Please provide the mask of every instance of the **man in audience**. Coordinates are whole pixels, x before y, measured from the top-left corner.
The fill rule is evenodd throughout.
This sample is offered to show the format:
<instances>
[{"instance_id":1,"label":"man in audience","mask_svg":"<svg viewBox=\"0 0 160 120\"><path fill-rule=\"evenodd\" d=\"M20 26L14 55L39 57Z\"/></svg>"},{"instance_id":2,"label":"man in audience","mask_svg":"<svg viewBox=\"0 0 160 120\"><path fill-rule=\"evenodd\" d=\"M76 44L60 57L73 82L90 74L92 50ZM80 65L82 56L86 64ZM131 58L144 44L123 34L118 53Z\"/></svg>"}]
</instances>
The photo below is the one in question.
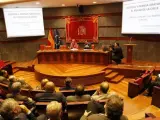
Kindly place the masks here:
<instances>
[{"instance_id":1,"label":"man in audience","mask_svg":"<svg viewBox=\"0 0 160 120\"><path fill-rule=\"evenodd\" d=\"M156 81L152 81L150 85L148 87L148 93L145 95L150 96L152 96L152 94L154 86L160 86L160 74L158 74L158 75L155 80Z\"/></svg>"},{"instance_id":2,"label":"man in audience","mask_svg":"<svg viewBox=\"0 0 160 120\"><path fill-rule=\"evenodd\" d=\"M32 110L31 112L25 105L19 105L18 102L11 98L7 99L3 101L1 106L0 109L0 113L4 120L36 120L36 117L32 114Z\"/></svg>"},{"instance_id":3,"label":"man in audience","mask_svg":"<svg viewBox=\"0 0 160 120\"><path fill-rule=\"evenodd\" d=\"M108 97L108 93L107 93L109 89L109 85L108 82L102 82L99 89L91 96L92 100L96 100L96 101L100 100L105 99Z\"/></svg>"},{"instance_id":4,"label":"man in audience","mask_svg":"<svg viewBox=\"0 0 160 120\"><path fill-rule=\"evenodd\" d=\"M118 64L122 63L121 62L121 59L123 59L123 54L122 49L119 44L120 43L115 43L114 46L114 48L111 48L110 46L110 51L112 51L112 60L116 62Z\"/></svg>"},{"instance_id":5,"label":"man in audience","mask_svg":"<svg viewBox=\"0 0 160 120\"><path fill-rule=\"evenodd\" d=\"M76 88L71 87L72 79L69 77L67 77L64 82L65 83L65 87L63 87L59 89L60 91L63 90L74 90Z\"/></svg>"},{"instance_id":6,"label":"man in audience","mask_svg":"<svg viewBox=\"0 0 160 120\"><path fill-rule=\"evenodd\" d=\"M0 72L0 76L2 76L6 78L8 78L8 76L9 76L7 71L5 70L1 70Z\"/></svg>"},{"instance_id":7,"label":"man in audience","mask_svg":"<svg viewBox=\"0 0 160 120\"><path fill-rule=\"evenodd\" d=\"M27 89L33 90L32 89L32 87L28 84L26 83L24 78L17 78L17 80L16 81L21 83L22 87L22 88Z\"/></svg>"},{"instance_id":8,"label":"man in audience","mask_svg":"<svg viewBox=\"0 0 160 120\"><path fill-rule=\"evenodd\" d=\"M119 95L112 95L109 97L108 98L105 105L104 104L105 114L100 113L94 114L92 114L92 111L88 111L90 112L85 111L84 115L82 116L80 120L128 120L128 118L127 117L123 115L123 110L124 104L123 99L118 96Z\"/></svg>"},{"instance_id":9,"label":"man in audience","mask_svg":"<svg viewBox=\"0 0 160 120\"><path fill-rule=\"evenodd\" d=\"M88 94L84 95L84 86L80 85L77 85L76 89L75 90L75 96L68 96L67 99L68 102L83 101L90 101L91 97L90 99L90 95L86 95Z\"/></svg>"},{"instance_id":10,"label":"man in audience","mask_svg":"<svg viewBox=\"0 0 160 120\"><path fill-rule=\"evenodd\" d=\"M26 96L24 96L20 94L22 85L21 84L20 82L15 82L11 85L11 89L10 87L12 93L10 93L5 96L8 98L13 98L18 101L25 101L29 98Z\"/></svg>"},{"instance_id":11,"label":"man in audience","mask_svg":"<svg viewBox=\"0 0 160 120\"><path fill-rule=\"evenodd\" d=\"M49 80L45 78L46 79L42 79L41 84L41 86L37 86L36 89L39 90L44 90L44 87L47 82L49 82Z\"/></svg>"},{"instance_id":12,"label":"man in audience","mask_svg":"<svg viewBox=\"0 0 160 120\"><path fill-rule=\"evenodd\" d=\"M46 115L44 114L40 115L37 119L38 120L61 120L62 108L62 107L61 103L58 103L57 101L53 101L49 103L46 108Z\"/></svg>"},{"instance_id":13,"label":"man in audience","mask_svg":"<svg viewBox=\"0 0 160 120\"><path fill-rule=\"evenodd\" d=\"M49 83L48 81L44 87L45 91L45 93L37 93L35 97L35 100L38 101L57 101L62 103L65 110L66 104L66 99L62 93L56 93L55 88L55 86L53 82L49 81Z\"/></svg>"},{"instance_id":14,"label":"man in audience","mask_svg":"<svg viewBox=\"0 0 160 120\"><path fill-rule=\"evenodd\" d=\"M2 76L0 76L0 83L7 84L10 82L7 80L8 79Z\"/></svg>"}]
</instances>

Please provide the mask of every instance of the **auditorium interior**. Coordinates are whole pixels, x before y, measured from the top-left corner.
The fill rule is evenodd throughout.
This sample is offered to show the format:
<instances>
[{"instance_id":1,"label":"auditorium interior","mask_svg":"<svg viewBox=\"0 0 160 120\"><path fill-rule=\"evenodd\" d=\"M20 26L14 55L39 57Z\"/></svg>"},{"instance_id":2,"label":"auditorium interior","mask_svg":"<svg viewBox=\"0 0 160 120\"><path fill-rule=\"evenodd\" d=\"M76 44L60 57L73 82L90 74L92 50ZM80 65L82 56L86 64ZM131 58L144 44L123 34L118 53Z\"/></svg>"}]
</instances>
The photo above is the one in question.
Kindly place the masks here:
<instances>
[{"instance_id":1,"label":"auditorium interior","mask_svg":"<svg viewBox=\"0 0 160 120\"><path fill-rule=\"evenodd\" d=\"M158 0L154 0L154 4L152 0L145 1L144 6L139 2L140 5L138 6L138 0L80 0L82 1L74 0L20 0L0 0L0 102L3 107L3 102L10 97L8 97L14 87L14 83L19 82L22 88L18 94L28 97L27 100L31 98L34 103L34 115L38 116L46 112L47 106L52 100L36 101L36 94L43 93L45 94L46 88L42 89L42 80L46 79L54 83L55 91L57 93L62 93L66 100L69 99L68 96L74 96L78 85L82 85L85 89L82 93L90 96L90 100L78 101L66 101L66 107L61 116L61 120L86 120L81 118L85 113L89 102L94 101L93 96L101 87L102 83L106 82L109 87L108 93L115 94L124 100L124 106L122 115L126 116L130 120L160 120L160 46L160 34L154 30L160 29L158 24L150 24L150 18L155 22L151 16L146 18L145 14L155 10L157 12L160 8L160 3ZM71 79L71 86L76 89L61 90L59 89L65 86L66 79ZM108 95L109 97L104 99L94 100L102 105L106 105L110 95ZM128 9L130 9L133 7L131 11L133 15L137 14L140 15L132 19L132 16L128 17L124 15L130 15ZM16 9L22 9L31 9L31 10L22 15L23 11L13 10ZM17 100L19 105L26 104L26 101L21 100ZM144 17L138 18L143 11L139 7L144 7ZM42 23L35 24L34 20L37 20ZM137 28L138 24L142 23L141 28ZM38 31L40 25L43 25L41 30ZM32 8L38 8L37 11L32 10ZM131 4L137 4L135 8ZM28 31L31 27L33 31ZM117 120L108 118L107 120ZM24 83L27 87L23 88ZM22 32L21 28L26 30ZM149 91L152 86L152 92ZM8 25L15 24L11 27ZM13 94L11 98L15 98ZM0 109L0 117L1 115L1 107ZM18 19L21 19L18 24ZM38 14L39 8L41 10ZM147 21L149 25L146 25Z\"/></svg>"}]
</instances>

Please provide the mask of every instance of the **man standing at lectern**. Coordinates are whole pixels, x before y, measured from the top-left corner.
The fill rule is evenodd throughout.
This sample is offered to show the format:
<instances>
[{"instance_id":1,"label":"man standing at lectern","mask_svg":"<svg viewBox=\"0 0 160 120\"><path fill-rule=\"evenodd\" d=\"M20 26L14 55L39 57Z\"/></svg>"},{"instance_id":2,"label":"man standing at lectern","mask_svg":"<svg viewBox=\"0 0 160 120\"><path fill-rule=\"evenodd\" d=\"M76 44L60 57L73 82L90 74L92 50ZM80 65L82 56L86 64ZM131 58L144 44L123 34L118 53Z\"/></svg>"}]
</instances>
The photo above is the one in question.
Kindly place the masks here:
<instances>
[{"instance_id":1,"label":"man standing at lectern","mask_svg":"<svg viewBox=\"0 0 160 120\"><path fill-rule=\"evenodd\" d=\"M119 45L119 43L115 43L114 46L113 50L111 47L110 50L111 52L112 50L112 60L116 62L116 64L120 64L121 63L121 59L123 59L123 54L122 49Z\"/></svg>"}]
</instances>

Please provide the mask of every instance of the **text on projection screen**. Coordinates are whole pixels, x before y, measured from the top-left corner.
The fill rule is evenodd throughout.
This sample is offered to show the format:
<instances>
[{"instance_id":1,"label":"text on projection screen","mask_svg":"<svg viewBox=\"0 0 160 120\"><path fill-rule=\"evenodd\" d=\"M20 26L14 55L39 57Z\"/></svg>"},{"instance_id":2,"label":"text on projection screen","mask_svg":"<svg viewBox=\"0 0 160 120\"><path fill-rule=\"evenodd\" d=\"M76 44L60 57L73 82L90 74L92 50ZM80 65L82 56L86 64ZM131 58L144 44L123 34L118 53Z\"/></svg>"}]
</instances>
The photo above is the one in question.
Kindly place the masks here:
<instances>
[{"instance_id":1,"label":"text on projection screen","mask_svg":"<svg viewBox=\"0 0 160 120\"><path fill-rule=\"evenodd\" d=\"M132 0L134 1L123 2L123 9L122 26L122 33L125 34L160 34L160 0Z\"/></svg>"},{"instance_id":2,"label":"text on projection screen","mask_svg":"<svg viewBox=\"0 0 160 120\"><path fill-rule=\"evenodd\" d=\"M44 28L43 17L42 8L4 8L3 10L4 14L6 27L7 31L7 37L17 37L34 36L41 36L45 35Z\"/></svg>"}]
</instances>

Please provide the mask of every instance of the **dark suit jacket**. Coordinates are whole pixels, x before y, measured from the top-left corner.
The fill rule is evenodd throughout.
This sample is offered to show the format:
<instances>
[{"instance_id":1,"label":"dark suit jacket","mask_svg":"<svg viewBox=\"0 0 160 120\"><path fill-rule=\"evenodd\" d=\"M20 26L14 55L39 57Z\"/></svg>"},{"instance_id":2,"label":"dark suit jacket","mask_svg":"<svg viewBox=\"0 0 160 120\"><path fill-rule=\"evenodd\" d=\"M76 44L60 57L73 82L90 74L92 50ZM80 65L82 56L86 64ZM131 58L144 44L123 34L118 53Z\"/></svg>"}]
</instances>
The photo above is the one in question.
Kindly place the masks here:
<instances>
[{"instance_id":1,"label":"dark suit jacket","mask_svg":"<svg viewBox=\"0 0 160 120\"><path fill-rule=\"evenodd\" d=\"M75 88L71 87L62 87L58 89L61 91L64 90L75 90Z\"/></svg>"},{"instance_id":2,"label":"dark suit jacket","mask_svg":"<svg viewBox=\"0 0 160 120\"><path fill-rule=\"evenodd\" d=\"M79 102L86 101L90 101L91 99L90 95L82 95L81 97L79 96L68 96L67 99L68 102L74 102L78 101Z\"/></svg>"},{"instance_id":3,"label":"dark suit jacket","mask_svg":"<svg viewBox=\"0 0 160 120\"><path fill-rule=\"evenodd\" d=\"M44 114L43 114L39 116L38 115L37 120L48 120L48 117Z\"/></svg>"},{"instance_id":4,"label":"dark suit jacket","mask_svg":"<svg viewBox=\"0 0 160 120\"><path fill-rule=\"evenodd\" d=\"M87 117L85 116L82 116L80 120L110 120L107 118L108 117L103 114L93 114ZM129 119L125 116L122 116L120 120L127 120Z\"/></svg>"},{"instance_id":5,"label":"dark suit jacket","mask_svg":"<svg viewBox=\"0 0 160 120\"><path fill-rule=\"evenodd\" d=\"M6 98L12 98L18 101L25 101L29 98L26 96L24 96L20 94L18 94L14 95L10 93L6 95Z\"/></svg>"},{"instance_id":6,"label":"dark suit jacket","mask_svg":"<svg viewBox=\"0 0 160 120\"><path fill-rule=\"evenodd\" d=\"M40 93L36 94L35 99L37 101L49 102L52 101L57 101L61 103L62 103L63 109L64 111L66 108L66 100L65 96L61 93L55 93L57 92L54 93L50 92L46 92L44 93Z\"/></svg>"},{"instance_id":7,"label":"dark suit jacket","mask_svg":"<svg viewBox=\"0 0 160 120\"><path fill-rule=\"evenodd\" d=\"M112 56L116 56L118 59L122 59L123 58L123 54L122 49L121 47L116 47L116 49L115 47L113 51L112 51L114 55Z\"/></svg>"}]
</instances>

